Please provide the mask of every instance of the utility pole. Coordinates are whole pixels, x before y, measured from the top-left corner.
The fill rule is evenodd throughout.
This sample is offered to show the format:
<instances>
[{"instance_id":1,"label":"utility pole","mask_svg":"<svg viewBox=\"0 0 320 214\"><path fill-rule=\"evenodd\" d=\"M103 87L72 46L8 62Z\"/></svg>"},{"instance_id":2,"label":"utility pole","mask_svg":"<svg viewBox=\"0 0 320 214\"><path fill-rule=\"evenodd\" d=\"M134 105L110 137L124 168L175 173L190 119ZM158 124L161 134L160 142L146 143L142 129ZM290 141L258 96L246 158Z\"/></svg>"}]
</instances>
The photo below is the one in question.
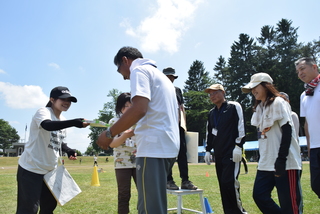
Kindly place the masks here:
<instances>
[{"instance_id":1,"label":"utility pole","mask_svg":"<svg viewBox=\"0 0 320 214\"><path fill-rule=\"evenodd\" d=\"M27 127L27 123L25 129L25 134L24 143L26 143L26 137Z\"/></svg>"}]
</instances>

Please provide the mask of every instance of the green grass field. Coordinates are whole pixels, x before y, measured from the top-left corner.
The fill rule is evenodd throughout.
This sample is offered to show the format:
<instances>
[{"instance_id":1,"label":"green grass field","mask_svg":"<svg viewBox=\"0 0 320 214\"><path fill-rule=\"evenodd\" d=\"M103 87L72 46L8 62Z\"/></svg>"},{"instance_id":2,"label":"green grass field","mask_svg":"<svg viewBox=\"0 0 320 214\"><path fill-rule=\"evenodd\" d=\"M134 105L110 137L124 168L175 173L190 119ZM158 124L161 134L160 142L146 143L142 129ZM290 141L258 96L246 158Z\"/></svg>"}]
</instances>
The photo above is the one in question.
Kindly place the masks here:
<instances>
[{"instance_id":1,"label":"green grass field","mask_svg":"<svg viewBox=\"0 0 320 214\"><path fill-rule=\"evenodd\" d=\"M63 206L58 205L54 213L57 214L113 214L117 213L117 189L115 176L113 166L113 157L109 157L109 162L105 162L105 157L99 157L98 161L99 167L105 172L99 173L100 187L91 186L91 182L93 170L93 157L82 157L82 161L81 166L78 160L76 161L65 160L65 165L68 170L82 190L80 194ZM203 163L197 164L189 164L189 176L191 181L200 188L204 190L204 197L207 197L210 204L215 214L221 214L223 213L217 179L215 173L215 168L213 164L209 166ZM15 213L17 189L16 180L17 162L18 158L14 157L0 157L0 196L1 200L0 207L0 213L9 214ZM251 214L260 213L252 198L252 189L256 171L257 163L248 163L249 173L243 175L243 165L239 179L241 186L241 198L243 203L243 207ZM304 162L301 182L303 191L304 203L304 213L309 214L315 214L320 213L320 205L319 200L310 188L309 173L309 162ZM183 207L200 210L199 199L198 195L183 196ZM137 192L134 185L132 187L132 196L130 206L131 213L137 213L136 207L137 199ZM168 207L176 207L176 196L172 195L168 195ZM177 165L175 164L173 172L176 183L180 186L180 180ZM184 214L193 213L188 211L183 211ZM177 213L174 211L169 211L170 214ZM275 191L273 192L274 199L276 197Z\"/></svg>"}]
</instances>

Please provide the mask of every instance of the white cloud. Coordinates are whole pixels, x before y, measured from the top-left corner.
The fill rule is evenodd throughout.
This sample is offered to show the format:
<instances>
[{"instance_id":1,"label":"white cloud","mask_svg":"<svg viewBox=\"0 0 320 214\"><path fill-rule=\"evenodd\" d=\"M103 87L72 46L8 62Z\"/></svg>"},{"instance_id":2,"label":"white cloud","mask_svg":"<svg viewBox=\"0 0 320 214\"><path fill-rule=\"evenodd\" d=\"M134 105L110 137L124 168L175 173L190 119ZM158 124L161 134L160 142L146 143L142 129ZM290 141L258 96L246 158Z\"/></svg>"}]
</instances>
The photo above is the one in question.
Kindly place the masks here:
<instances>
[{"instance_id":1,"label":"white cloud","mask_svg":"<svg viewBox=\"0 0 320 214\"><path fill-rule=\"evenodd\" d=\"M141 42L142 50L148 52L156 52L161 49L170 53L174 53L178 51L179 47L179 41L183 35L188 29L192 23L194 13L201 0L157 0L157 4L158 4L152 12L153 15L142 20L139 26L135 29L131 27L130 22L126 19L120 25L126 28L126 33L131 36L138 38Z\"/></svg>"},{"instance_id":2,"label":"white cloud","mask_svg":"<svg viewBox=\"0 0 320 214\"><path fill-rule=\"evenodd\" d=\"M4 70L0 69L0 74L6 74L6 72Z\"/></svg>"},{"instance_id":3,"label":"white cloud","mask_svg":"<svg viewBox=\"0 0 320 214\"><path fill-rule=\"evenodd\" d=\"M60 66L58 64L54 63L49 63L48 66L52 67L58 70L60 70Z\"/></svg>"},{"instance_id":4,"label":"white cloud","mask_svg":"<svg viewBox=\"0 0 320 214\"><path fill-rule=\"evenodd\" d=\"M34 108L38 108L44 106L49 99L43 92L41 87L40 86L28 85L21 86L15 85L9 84L11 83L0 82L0 99L4 99L6 103L6 105L10 107L10 108L19 109Z\"/></svg>"}]
</instances>

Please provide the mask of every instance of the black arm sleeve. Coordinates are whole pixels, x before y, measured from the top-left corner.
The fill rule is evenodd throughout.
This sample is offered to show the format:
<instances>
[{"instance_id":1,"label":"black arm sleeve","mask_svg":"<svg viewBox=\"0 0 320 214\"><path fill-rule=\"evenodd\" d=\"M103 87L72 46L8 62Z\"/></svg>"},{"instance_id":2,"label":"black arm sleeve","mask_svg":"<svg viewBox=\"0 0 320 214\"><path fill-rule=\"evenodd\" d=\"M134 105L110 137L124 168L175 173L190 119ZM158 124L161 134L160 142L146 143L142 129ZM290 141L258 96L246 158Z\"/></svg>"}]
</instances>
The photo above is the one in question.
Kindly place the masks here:
<instances>
[{"instance_id":1,"label":"black arm sleeve","mask_svg":"<svg viewBox=\"0 0 320 214\"><path fill-rule=\"evenodd\" d=\"M278 156L275 163L275 174L276 176L280 176L283 175L286 169L286 163L287 157L289 153L289 150L291 142L291 138L292 130L291 126L287 123L281 127L282 131L282 135L281 142L278 154Z\"/></svg>"},{"instance_id":2,"label":"black arm sleeve","mask_svg":"<svg viewBox=\"0 0 320 214\"><path fill-rule=\"evenodd\" d=\"M63 129L75 126L75 127L82 128L83 128L83 118L79 118L71 120L57 121L45 120L41 122L41 127L48 131L54 131Z\"/></svg>"},{"instance_id":3,"label":"black arm sleeve","mask_svg":"<svg viewBox=\"0 0 320 214\"><path fill-rule=\"evenodd\" d=\"M278 158L287 160L286 159L289 153L289 150L291 143L292 127L288 124L290 123L287 123L281 127L282 131L282 135L281 142L278 155Z\"/></svg>"}]
</instances>

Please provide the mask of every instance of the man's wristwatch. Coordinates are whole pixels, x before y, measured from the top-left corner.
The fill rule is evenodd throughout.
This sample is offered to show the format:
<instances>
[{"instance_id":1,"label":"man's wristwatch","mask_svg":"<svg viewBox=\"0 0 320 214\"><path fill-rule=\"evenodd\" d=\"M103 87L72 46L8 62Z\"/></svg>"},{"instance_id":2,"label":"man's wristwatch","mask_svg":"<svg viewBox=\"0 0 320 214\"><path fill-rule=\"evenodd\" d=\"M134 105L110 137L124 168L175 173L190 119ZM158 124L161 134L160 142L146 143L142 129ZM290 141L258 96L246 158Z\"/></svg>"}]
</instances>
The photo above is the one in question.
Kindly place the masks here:
<instances>
[{"instance_id":1,"label":"man's wristwatch","mask_svg":"<svg viewBox=\"0 0 320 214\"><path fill-rule=\"evenodd\" d=\"M112 137L112 134L110 130L110 128L109 126L106 130L106 137L110 139L113 139L115 137Z\"/></svg>"}]
</instances>

